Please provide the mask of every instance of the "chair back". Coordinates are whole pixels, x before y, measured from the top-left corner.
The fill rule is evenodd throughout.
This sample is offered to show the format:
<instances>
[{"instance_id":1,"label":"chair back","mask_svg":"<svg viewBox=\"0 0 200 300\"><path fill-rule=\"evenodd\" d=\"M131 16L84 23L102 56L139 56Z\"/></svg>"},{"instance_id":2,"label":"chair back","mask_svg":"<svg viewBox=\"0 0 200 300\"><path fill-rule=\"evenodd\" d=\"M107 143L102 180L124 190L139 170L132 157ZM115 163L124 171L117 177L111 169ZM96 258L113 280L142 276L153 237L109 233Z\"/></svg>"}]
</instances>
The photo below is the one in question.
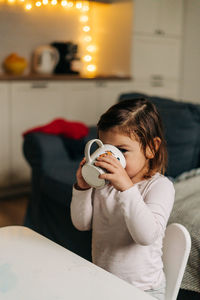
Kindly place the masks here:
<instances>
[{"instance_id":1,"label":"chair back","mask_svg":"<svg viewBox=\"0 0 200 300\"><path fill-rule=\"evenodd\" d=\"M164 270L166 278L166 293L165 300L176 300L184 273L187 263L189 255L191 248L191 238L189 233L187 229L182 225L177 223L173 223L167 226L163 243L163 257Z\"/></svg>"}]
</instances>

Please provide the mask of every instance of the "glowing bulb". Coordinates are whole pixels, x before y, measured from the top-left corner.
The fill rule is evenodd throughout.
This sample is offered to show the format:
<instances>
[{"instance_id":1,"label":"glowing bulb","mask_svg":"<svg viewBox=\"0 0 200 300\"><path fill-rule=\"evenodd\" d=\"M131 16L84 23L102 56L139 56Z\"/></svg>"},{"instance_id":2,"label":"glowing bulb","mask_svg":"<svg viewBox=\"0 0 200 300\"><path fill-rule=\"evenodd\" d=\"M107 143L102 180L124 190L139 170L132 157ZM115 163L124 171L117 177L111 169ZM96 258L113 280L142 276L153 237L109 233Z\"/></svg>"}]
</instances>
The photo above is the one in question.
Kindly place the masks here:
<instances>
[{"instance_id":1,"label":"glowing bulb","mask_svg":"<svg viewBox=\"0 0 200 300\"><path fill-rule=\"evenodd\" d=\"M68 7L71 7L69 8L73 7L73 2L70 1L68 4Z\"/></svg>"},{"instance_id":2,"label":"glowing bulb","mask_svg":"<svg viewBox=\"0 0 200 300\"><path fill-rule=\"evenodd\" d=\"M90 62L92 60L92 56L90 55L85 55L83 59L85 60L83 61Z\"/></svg>"},{"instance_id":3,"label":"glowing bulb","mask_svg":"<svg viewBox=\"0 0 200 300\"><path fill-rule=\"evenodd\" d=\"M97 48L93 45L89 45L87 48L87 51L90 52L94 52L96 49Z\"/></svg>"},{"instance_id":4,"label":"glowing bulb","mask_svg":"<svg viewBox=\"0 0 200 300\"><path fill-rule=\"evenodd\" d=\"M96 66L91 64L92 65L88 65L87 68L87 69L89 72L93 72L96 71Z\"/></svg>"},{"instance_id":5,"label":"glowing bulb","mask_svg":"<svg viewBox=\"0 0 200 300\"><path fill-rule=\"evenodd\" d=\"M8 0L9 5L10 4L12 4L16 1L14 0Z\"/></svg>"},{"instance_id":6,"label":"glowing bulb","mask_svg":"<svg viewBox=\"0 0 200 300\"><path fill-rule=\"evenodd\" d=\"M67 5L67 1L66 0L62 0L61 5L64 7L68 6Z\"/></svg>"},{"instance_id":7,"label":"glowing bulb","mask_svg":"<svg viewBox=\"0 0 200 300\"><path fill-rule=\"evenodd\" d=\"M84 26L83 29L84 32L89 32L90 30L90 26Z\"/></svg>"},{"instance_id":8,"label":"glowing bulb","mask_svg":"<svg viewBox=\"0 0 200 300\"><path fill-rule=\"evenodd\" d=\"M81 2L77 2L76 4L76 8L81 9L82 7L82 3Z\"/></svg>"},{"instance_id":9,"label":"glowing bulb","mask_svg":"<svg viewBox=\"0 0 200 300\"><path fill-rule=\"evenodd\" d=\"M84 15L80 17L80 21L83 22L87 22L88 20L88 16L86 15Z\"/></svg>"},{"instance_id":10,"label":"glowing bulb","mask_svg":"<svg viewBox=\"0 0 200 300\"><path fill-rule=\"evenodd\" d=\"M42 1L44 5L47 5L48 4L48 0L44 0Z\"/></svg>"},{"instance_id":11,"label":"glowing bulb","mask_svg":"<svg viewBox=\"0 0 200 300\"><path fill-rule=\"evenodd\" d=\"M85 36L84 39L85 42L91 42L92 41L92 37L88 35L89 36Z\"/></svg>"},{"instance_id":12,"label":"glowing bulb","mask_svg":"<svg viewBox=\"0 0 200 300\"><path fill-rule=\"evenodd\" d=\"M51 3L52 5L56 5L57 4L57 0L52 0Z\"/></svg>"},{"instance_id":13,"label":"glowing bulb","mask_svg":"<svg viewBox=\"0 0 200 300\"><path fill-rule=\"evenodd\" d=\"M32 6L29 2L27 5L26 3L25 9L27 10L31 10L32 8Z\"/></svg>"},{"instance_id":14,"label":"glowing bulb","mask_svg":"<svg viewBox=\"0 0 200 300\"><path fill-rule=\"evenodd\" d=\"M87 5L83 5L82 8L83 11L89 11L89 6Z\"/></svg>"},{"instance_id":15,"label":"glowing bulb","mask_svg":"<svg viewBox=\"0 0 200 300\"><path fill-rule=\"evenodd\" d=\"M38 7L40 7L42 3L39 1L38 1L34 4Z\"/></svg>"}]
</instances>

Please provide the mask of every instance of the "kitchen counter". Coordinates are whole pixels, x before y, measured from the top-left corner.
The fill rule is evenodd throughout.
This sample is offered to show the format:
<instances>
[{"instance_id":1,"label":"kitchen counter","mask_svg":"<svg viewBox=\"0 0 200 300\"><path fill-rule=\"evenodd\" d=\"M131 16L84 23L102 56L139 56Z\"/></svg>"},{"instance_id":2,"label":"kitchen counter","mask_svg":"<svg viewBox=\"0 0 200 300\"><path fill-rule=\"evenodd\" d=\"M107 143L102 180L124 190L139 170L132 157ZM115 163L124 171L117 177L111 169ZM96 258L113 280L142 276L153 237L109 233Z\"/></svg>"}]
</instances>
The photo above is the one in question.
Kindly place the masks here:
<instances>
[{"instance_id":1,"label":"kitchen counter","mask_svg":"<svg viewBox=\"0 0 200 300\"><path fill-rule=\"evenodd\" d=\"M26 75L16 75L0 74L0 81L21 81L38 80L36 81L45 80L50 80L54 81L57 80L61 81L61 80L65 81L70 80L121 80L130 80L132 79L131 76L126 75L126 76L103 75L99 75L95 77L85 77L78 75L64 74L63 76L62 74L54 75L56 74L50 75L28 74Z\"/></svg>"}]
</instances>

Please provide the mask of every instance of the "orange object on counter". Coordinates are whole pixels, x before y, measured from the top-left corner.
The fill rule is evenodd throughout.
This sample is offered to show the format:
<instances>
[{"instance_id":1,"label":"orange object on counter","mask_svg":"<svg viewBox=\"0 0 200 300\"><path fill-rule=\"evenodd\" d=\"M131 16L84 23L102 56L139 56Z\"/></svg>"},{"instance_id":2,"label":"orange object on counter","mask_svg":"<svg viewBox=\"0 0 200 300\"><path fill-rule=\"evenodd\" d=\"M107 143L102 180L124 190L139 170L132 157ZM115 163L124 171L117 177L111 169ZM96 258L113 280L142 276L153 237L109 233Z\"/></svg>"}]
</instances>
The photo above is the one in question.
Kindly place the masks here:
<instances>
[{"instance_id":1,"label":"orange object on counter","mask_svg":"<svg viewBox=\"0 0 200 300\"><path fill-rule=\"evenodd\" d=\"M14 75L22 75L28 64L26 59L22 57L21 57L16 53L11 53L10 55L6 57L3 63L3 67L6 72L6 73Z\"/></svg>"}]
</instances>

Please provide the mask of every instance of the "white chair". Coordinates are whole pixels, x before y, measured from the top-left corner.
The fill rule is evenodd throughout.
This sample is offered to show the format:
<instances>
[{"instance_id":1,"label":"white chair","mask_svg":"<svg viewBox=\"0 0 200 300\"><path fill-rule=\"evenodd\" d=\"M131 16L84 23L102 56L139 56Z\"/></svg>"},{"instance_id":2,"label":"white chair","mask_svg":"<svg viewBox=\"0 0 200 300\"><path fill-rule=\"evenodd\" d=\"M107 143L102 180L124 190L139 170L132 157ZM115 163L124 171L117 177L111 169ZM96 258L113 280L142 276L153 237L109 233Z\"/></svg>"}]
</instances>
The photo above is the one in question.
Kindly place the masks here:
<instances>
[{"instance_id":1,"label":"white chair","mask_svg":"<svg viewBox=\"0 0 200 300\"><path fill-rule=\"evenodd\" d=\"M182 225L177 223L173 223L168 225L166 229L163 245L163 258L164 270L166 277L166 295L165 300L175 300L177 297L188 259L191 248L191 238L189 233L187 229Z\"/></svg>"}]
</instances>

